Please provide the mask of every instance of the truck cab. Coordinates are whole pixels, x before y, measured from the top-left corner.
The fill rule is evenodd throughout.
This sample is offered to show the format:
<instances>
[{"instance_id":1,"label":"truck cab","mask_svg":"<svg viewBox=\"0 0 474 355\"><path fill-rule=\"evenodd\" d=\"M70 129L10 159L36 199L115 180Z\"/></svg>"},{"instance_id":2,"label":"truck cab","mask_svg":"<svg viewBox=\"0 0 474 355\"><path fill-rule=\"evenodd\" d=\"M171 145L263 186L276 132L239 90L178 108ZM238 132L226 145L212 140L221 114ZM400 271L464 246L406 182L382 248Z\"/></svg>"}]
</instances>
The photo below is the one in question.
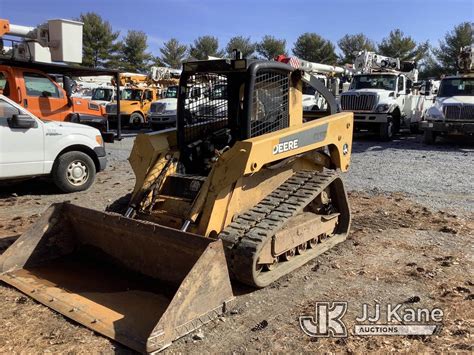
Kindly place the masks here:
<instances>
[{"instance_id":1,"label":"truck cab","mask_svg":"<svg viewBox=\"0 0 474 355\"><path fill-rule=\"evenodd\" d=\"M382 140L391 140L396 133L403 127L409 128L412 132L416 131L421 120L423 113L432 103L425 95L419 95L418 91L413 84L418 81L418 72L415 61L402 61L398 58L389 57L366 51L357 53L354 63L354 69L356 73L353 78L349 90L341 94L340 103L342 111L349 111L354 112L354 127L356 131L366 129L377 132Z\"/></svg>"},{"instance_id":2,"label":"truck cab","mask_svg":"<svg viewBox=\"0 0 474 355\"><path fill-rule=\"evenodd\" d=\"M455 135L463 135L474 136L474 74L447 76L441 80L440 87L433 106L427 110L423 121L421 127L424 132L424 142L427 144L433 144L438 136Z\"/></svg>"},{"instance_id":3,"label":"truck cab","mask_svg":"<svg viewBox=\"0 0 474 355\"><path fill-rule=\"evenodd\" d=\"M83 98L71 97L67 91L47 74L40 70L32 68L25 68L18 66L0 64L0 92L4 95L25 108L36 116L46 120L63 121L68 121L86 124L93 126L101 130L105 130L106 124L101 107L97 104Z\"/></svg>"},{"instance_id":4,"label":"truck cab","mask_svg":"<svg viewBox=\"0 0 474 355\"><path fill-rule=\"evenodd\" d=\"M156 131L162 128L170 125L174 126L176 125L177 107L177 103L179 86L175 85L168 87L164 92L162 98L154 102L150 105L150 109L147 114L147 119L150 126L152 130Z\"/></svg>"},{"instance_id":5,"label":"truck cab","mask_svg":"<svg viewBox=\"0 0 474 355\"><path fill-rule=\"evenodd\" d=\"M341 94L340 103L342 111L350 111L354 112L354 122L356 130L363 129L370 129L378 131L381 138L385 140L391 140L394 134L398 132L401 126L410 124L411 110L407 108L410 106L411 82L405 75L392 72L376 72L378 73L358 74L353 77L352 82L348 91Z\"/></svg>"},{"instance_id":6,"label":"truck cab","mask_svg":"<svg viewBox=\"0 0 474 355\"><path fill-rule=\"evenodd\" d=\"M126 87L121 90L120 94L121 124L123 126L129 126L133 128L141 128L146 122L146 114L150 109L151 103L157 99L157 89L153 87ZM117 105L114 101L105 105L106 116L110 125L117 125Z\"/></svg>"}]
</instances>

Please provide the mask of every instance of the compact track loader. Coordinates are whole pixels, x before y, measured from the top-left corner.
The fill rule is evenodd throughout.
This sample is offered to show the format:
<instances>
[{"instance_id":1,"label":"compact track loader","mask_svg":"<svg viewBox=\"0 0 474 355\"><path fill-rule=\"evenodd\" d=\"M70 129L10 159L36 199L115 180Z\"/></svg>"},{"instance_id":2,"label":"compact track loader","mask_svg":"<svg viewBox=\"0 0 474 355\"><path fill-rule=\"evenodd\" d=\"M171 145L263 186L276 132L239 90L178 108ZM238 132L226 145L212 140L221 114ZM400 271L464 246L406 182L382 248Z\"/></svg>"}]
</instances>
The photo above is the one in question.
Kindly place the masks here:
<instances>
[{"instance_id":1,"label":"compact track loader","mask_svg":"<svg viewBox=\"0 0 474 355\"><path fill-rule=\"evenodd\" d=\"M233 298L230 278L257 287L264 287L346 239L350 224L350 213L343 183L337 172L349 169L353 124L352 113L336 113L335 100L322 84L299 69L280 62L236 59L189 62L184 64L179 88L177 129L137 136L129 161L136 175L136 184L125 216L92 210L66 203L54 205L0 257L1 279L42 303L94 330L139 351L150 352L164 349L174 340L218 316ZM324 117L303 117L301 97L303 80L315 87L328 101L328 109ZM206 91L200 95L191 95L196 86Z\"/></svg>"}]
</instances>

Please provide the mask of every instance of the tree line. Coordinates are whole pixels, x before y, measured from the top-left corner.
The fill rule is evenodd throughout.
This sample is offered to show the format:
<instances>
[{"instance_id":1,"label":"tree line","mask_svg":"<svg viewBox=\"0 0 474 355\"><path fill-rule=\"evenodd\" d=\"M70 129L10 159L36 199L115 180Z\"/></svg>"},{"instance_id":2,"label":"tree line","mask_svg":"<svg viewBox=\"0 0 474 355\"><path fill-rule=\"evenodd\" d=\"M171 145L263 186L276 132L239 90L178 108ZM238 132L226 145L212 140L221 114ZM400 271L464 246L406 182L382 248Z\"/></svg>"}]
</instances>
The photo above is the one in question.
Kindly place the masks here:
<instances>
[{"instance_id":1,"label":"tree line","mask_svg":"<svg viewBox=\"0 0 474 355\"><path fill-rule=\"evenodd\" d=\"M172 68L180 68L183 61L190 59L206 59L210 56L219 57L229 56L235 48L240 50L244 57L271 59L280 54L288 55L286 40L266 34L259 42L253 42L250 37L240 36L232 37L225 47L221 48L217 37L209 35L199 37L188 46L173 38L164 43L157 57L148 52L147 36L143 31L129 30L122 40L119 40L120 33L113 30L109 22L96 13L84 13L77 19L84 23L83 34L83 65L93 67L103 67L136 72L146 72L151 65L166 66ZM352 63L355 58L354 52L364 50L375 51L380 54L405 60L416 60L420 65L420 77L437 77L443 74L451 74L456 72L457 66L456 60L460 47L472 45L473 25L469 22L463 22L456 26L441 39L437 47L430 45L428 41L419 43L399 29L392 30L380 43L376 43L363 34L347 34L337 41L341 54L337 55L335 44L316 33L304 33L298 37L291 51L293 55L308 61L329 64L339 64Z\"/></svg>"}]
</instances>

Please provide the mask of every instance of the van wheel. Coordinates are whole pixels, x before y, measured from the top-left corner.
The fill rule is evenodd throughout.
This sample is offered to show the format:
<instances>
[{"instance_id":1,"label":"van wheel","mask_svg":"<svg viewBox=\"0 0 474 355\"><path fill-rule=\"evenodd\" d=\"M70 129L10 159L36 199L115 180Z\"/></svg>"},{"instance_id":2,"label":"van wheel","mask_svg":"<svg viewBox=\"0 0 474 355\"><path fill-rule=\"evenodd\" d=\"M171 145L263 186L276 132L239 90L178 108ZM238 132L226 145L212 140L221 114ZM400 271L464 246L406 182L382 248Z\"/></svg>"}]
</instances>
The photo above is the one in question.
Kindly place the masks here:
<instances>
[{"instance_id":1,"label":"van wheel","mask_svg":"<svg viewBox=\"0 0 474 355\"><path fill-rule=\"evenodd\" d=\"M67 193L87 190L93 183L96 175L96 168L92 159L86 153L75 151L67 152L58 157L53 167L52 174L54 182L60 190Z\"/></svg>"},{"instance_id":2,"label":"van wheel","mask_svg":"<svg viewBox=\"0 0 474 355\"><path fill-rule=\"evenodd\" d=\"M431 145L435 143L436 139L436 133L430 130L425 130L423 136L423 143L428 144L426 145Z\"/></svg>"},{"instance_id":3,"label":"van wheel","mask_svg":"<svg viewBox=\"0 0 474 355\"><path fill-rule=\"evenodd\" d=\"M383 141L391 141L393 138L395 129L392 117L388 117L386 123L384 123L380 124L380 129L379 133L380 137Z\"/></svg>"},{"instance_id":4,"label":"van wheel","mask_svg":"<svg viewBox=\"0 0 474 355\"><path fill-rule=\"evenodd\" d=\"M134 112L136 113L132 113L130 117L130 124L132 129L140 129L142 126L143 119L140 113Z\"/></svg>"}]
</instances>

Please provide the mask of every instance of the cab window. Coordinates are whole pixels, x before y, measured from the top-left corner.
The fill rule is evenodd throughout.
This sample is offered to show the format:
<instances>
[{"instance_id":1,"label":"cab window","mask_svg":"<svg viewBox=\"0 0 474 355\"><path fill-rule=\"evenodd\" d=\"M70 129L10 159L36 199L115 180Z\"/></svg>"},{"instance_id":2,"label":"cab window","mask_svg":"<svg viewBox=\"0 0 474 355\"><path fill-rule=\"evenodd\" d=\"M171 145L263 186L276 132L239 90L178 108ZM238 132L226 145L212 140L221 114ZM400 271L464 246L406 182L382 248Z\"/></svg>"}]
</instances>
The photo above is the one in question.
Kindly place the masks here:
<instances>
[{"instance_id":1,"label":"cab window","mask_svg":"<svg viewBox=\"0 0 474 355\"><path fill-rule=\"evenodd\" d=\"M145 93L145 99L151 101L153 101L153 92L151 90L147 90Z\"/></svg>"},{"instance_id":2,"label":"cab window","mask_svg":"<svg viewBox=\"0 0 474 355\"><path fill-rule=\"evenodd\" d=\"M0 72L0 94L2 94L6 96L9 96L10 94L10 89L7 74L3 72Z\"/></svg>"},{"instance_id":3,"label":"cab window","mask_svg":"<svg viewBox=\"0 0 474 355\"><path fill-rule=\"evenodd\" d=\"M4 100L0 99L0 125L4 126L8 126L7 120L16 114L21 114L21 112L15 107L9 103Z\"/></svg>"},{"instance_id":4,"label":"cab window","mask_svg":"<svg viewBox=\"0 0 474 355\"><path fill-rule=\"evenodd\" d=\"M401 75L398 79L398 90L399 92L403 91L404 87L404 82L403 84L404 79Z\"/></svg>"},{"instance_id":5,"label":"cab window","mask_svg":"<svg viewBox=\"0 0 474 355\"><path fill-rule=\"evenodd\" d=\"M58 98L60 97L58 88L50 79L46 77L36 73L24 73L24 78L26 90L28 96L45 97L49 97Z\"/></svg>"}]
</instances>

